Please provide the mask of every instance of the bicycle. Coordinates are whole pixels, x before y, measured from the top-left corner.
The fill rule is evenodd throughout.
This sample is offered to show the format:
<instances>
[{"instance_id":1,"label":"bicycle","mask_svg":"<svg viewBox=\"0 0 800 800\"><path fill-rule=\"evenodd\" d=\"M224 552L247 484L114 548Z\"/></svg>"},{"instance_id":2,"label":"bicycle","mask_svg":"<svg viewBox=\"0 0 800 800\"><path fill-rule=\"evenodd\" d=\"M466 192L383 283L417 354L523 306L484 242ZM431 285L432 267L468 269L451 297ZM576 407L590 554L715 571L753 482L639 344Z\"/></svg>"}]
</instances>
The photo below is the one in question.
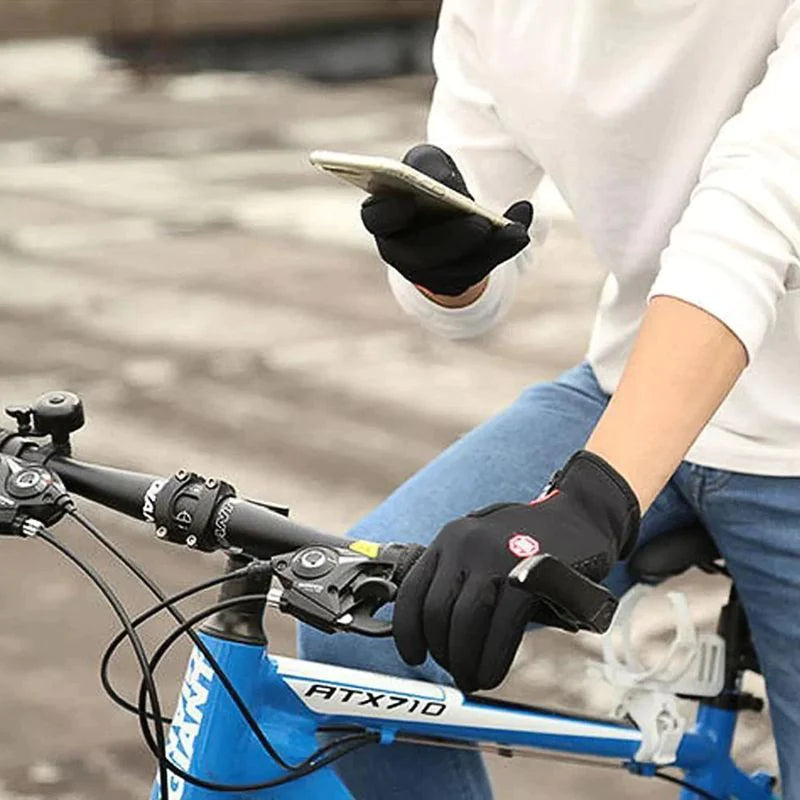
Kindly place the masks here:
<instances>
[{"instance_id":1,"label":"bicycle","mask_svg":"<svg viewBox=\"0 0 800 800\"><path fill-rule=\"evenodd\" d=\"M429 746L491 750L507 756L529 753L627 769L632 774L663 779L681 786L681 799L775 800L775 778L761 771L747 776L729 755L739 711L761 709L763 702L741 690L743 672L760 670L745 616L733 586L714 634L696 635L681 612L675 641L664 663L645 671L628 651L628 663L620 662L607 640L604 674L625 690L621 720L593 718L462 694L454 688L268 654L265 609L275 609L332 634L343 631L378 637L391 634L391 622L373 616L393 599L396 589L423 549L419 546L350 541L295 524L284 507L239 498L230 484L183 470L165 478L73 460L70 436L85 424L82 402L70 392L50 392L31 405L5 409L17 421L16 430L0 429L0 533L35 538L55 547L95 583L123 625L102 659L102 682L112 699L138 716L144 740L155 756L158 769L150 800L220 800L227 797L348 799L350 795L330 765L363 747L408 742ZM159 540L207 552L226 552L226 574L168 597L75 507L71 493L152 525ZM48 530L68 514L138 576L159 602L133 621L103 578ZM594 611L582 627L599 632L609 629L618 602L604 589L547 555L523 560L509 578L524 588L549 584L547 601L569 626L569 609L561 590L578 585ZM638 551L630 566L643 581L655 581L696 566L708 572L726 571L707 532L694 528L663 535ZM153 673L173 642L186 634L194 643L174 717L163 716ZM136 703L126 699L110 684L107 669L114 652L127 639L143 672ZM139 625L165 610L178 624L149 657L136 631ZM220 585L220 600L186 620L176 607L181 599ZM676 695L698 701L695 725L690 729L675 707ZM616 613L626 635L630 606ZM668 768L682 770L682 778L664 771ZM331 740L320 746L320 733Z\"/></svg>"}]
</instances>

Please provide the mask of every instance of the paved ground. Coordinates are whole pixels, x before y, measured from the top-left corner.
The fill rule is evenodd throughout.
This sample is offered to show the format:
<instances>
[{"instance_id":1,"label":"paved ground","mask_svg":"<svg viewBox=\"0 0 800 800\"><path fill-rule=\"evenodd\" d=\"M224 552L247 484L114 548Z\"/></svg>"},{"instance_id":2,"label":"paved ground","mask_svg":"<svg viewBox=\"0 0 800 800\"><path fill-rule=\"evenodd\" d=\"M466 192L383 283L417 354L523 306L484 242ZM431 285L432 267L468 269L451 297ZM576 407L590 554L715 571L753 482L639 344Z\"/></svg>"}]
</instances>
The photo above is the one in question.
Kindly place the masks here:
<instances>
[{"instance_id":1,"label":"paved ground","mask_svg":"<svg viewBox=\"0 0 800 800\"><path fill-rule=\"evenodd\" d=\"M137 89L78 43L52 43L46 46L0 48L0 399L26 401L51 388L72 388L84 396L89 422L76 441L85 458L166 473L184 465L232 480L246 494L287 502L302 521L342 531L445 445L509 401L529 382L551 377L581 356L602 274L555 198L543 198L556 218L538 270L526 283L509 321L489 339L459 344L431 339L403 317L390 299L381 269L357 223L357 192L314 173L305 163L305 152L316 146L396 154L421 137L429 80L412 79L330 88L279 77L250 78L204 74ZM34 543L7 541L0 566L0 799L129 800L144 798L153 769L136 737L135 723L102 698L95 673L99 652L114 628L98 597L54 555ZM596 643L546 632L526 644L502 696L606 712L609 693L584 678L584 662ZM549 763L492 759L498 798L674 796L669 790L610 771ZM95 516L165 587L176 588L214 573L220 562L160 545L139 526L96 511ZM748 716L739 747L744 762L755 767L773 761L765 723ZM711 579L684 578L702 622L711 620L725 587ZM271 641L283 653L294 649L291 622L275 618ZM62 535L103 567L108 563L73 529ZM135 607L145 602L125 575L112 573ZM164 687L173 685L181 666L179 658L163 674ZM125 662L117 671L123 685L132 685L133 667Z\"/></svg>"}]
</instances>

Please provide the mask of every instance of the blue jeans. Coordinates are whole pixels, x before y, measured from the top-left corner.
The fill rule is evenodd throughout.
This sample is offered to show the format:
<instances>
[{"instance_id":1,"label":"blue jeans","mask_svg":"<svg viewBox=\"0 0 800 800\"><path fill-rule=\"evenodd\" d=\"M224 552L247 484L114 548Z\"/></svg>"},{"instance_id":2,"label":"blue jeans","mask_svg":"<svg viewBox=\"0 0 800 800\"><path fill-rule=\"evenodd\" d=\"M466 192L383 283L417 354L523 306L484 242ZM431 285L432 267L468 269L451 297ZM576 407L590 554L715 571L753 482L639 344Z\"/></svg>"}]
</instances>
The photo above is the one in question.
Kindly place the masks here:
<instances>
[{"instance_id":1,"label":"blue jeans","mask_svg":"<svg viewBox=\"0 0 800 800\"><path fill-rule=\"evenodd\" d=\"M800 523L800 477L768 477L723 471L683 462L644 517L640 543L699 518L711 532L732 573L747 612L768 689L775 737L778 745L785 798L800 798ZM536 495L554 470L585 443L608 401L587 364L572 369L554 382L528 387L511 407L464 436L403 485L353 529L352 535L379 541L413 541L428 544L445 523L473 509L499 501L527 501ZM357 800L403 798L438 800L447 786L447 796L473 800L491 798L490 784L480 756L470 752L404 745L369 749L356 759L341 761L340 774ZM402 663L391 640L370 640L348 635L329 636L304 628L299 638L303 658L447 684L450 677L431 660L414 669ZM607 583L619 595L632 584L624 563L619 563Z\"/></svg>"}]
</instances>

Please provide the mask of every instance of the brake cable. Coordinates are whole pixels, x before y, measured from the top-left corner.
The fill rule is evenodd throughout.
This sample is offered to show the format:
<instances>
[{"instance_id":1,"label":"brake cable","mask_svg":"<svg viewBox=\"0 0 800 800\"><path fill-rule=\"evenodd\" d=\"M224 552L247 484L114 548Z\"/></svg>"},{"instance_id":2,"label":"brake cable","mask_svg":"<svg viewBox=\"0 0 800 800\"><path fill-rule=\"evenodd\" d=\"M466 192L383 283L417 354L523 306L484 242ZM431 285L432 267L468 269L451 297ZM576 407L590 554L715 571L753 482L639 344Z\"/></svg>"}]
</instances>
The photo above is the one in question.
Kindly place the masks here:
<instances>
[{"instance_id":1,"label":"brake cable","mask_svg":"<svg viewBox=\"0 0 800 800\"><path fill-rule=\"evenodd\" d=\"M330 759L318 760L320 755L330 751L339 746L345 747L349 742L359 742L360 746L379 740L379 734L365 732L335 741L319 749L285 776L257 783L243 785L221 784L203 779L186 772L172 762L168 760L169 770L187 782L202 788L219 792L253 792L275 787L291 780L297 779L320 769L332 761L351 751L350 747ZM149 671L153 673L160 662L175 642L193 626L218 612L240 604L262 599L264 595L256 594L249 594L220 601L196 613L174 629L160 644L154 652L148 664ZM154 757L159 758L156 745L150 734L144 737L147 745ZM139 713L141 713L147 696L142 682L139 694Z\"/></svg>"},{"instance_id":2,"label":"brake cable","mask_svg":"<svg viewBox=\"0 0 800 800\"><path fill-rule=\"evenodd\" d=\"M237 706L254 734L270 756L287 774L264 783L260 788L280 785L317 770L354 749L376 740L376 733L366 733L320 748L296 767L282 759L265 736L240 697L204 643L184 621L183 615L172 606L159 586L133 561L118 548L88 519L78 511L59 477L39 465L26 466L10 456L2 460L2 475L15 499L10 508L4 509L0 526L3 533L41 538L70 560L98 589L116 614L133 649L142 674L141 687L137 711L142 735L158 762L159 794L162 800L169 800L169 772L191 782L193 777L176 768L167 757L163 716L156 686L144 646L124 605L111 587L93 567L47 531L47 527L67 513L130 571L163 605L180 625L176 634L169 639L168 646L183 634L187 634L207 660ZM217 791L238 791L240 789L215 785ZM264 592L249 599L261 600L267 598ZM213 606L202 618L216 612ZM150 722L155 726L155 733L150 728Z\"/></svg>"},{"instance_id":3,"label":"brake cable","mask_svg":"<svg viewBox=\"0 0 800 800\"><path fill-rule=\"evenodd\" d=\"M84 515L73 505L66 508L66 512L132 573L160 601L162 606L179 623L185 621L183 615L169 603L166 594L143 570L107 537ZM259 725L207 646L193 630L185 631L194 644L206 659L253 733L267 753L284 769L291 770L296 768L280 756L265 736ZM163 716L153 714L160 718L158 722L167 722ZM141 724L147 726L147 716Z\"/></svg>"},{"instance_id":4,"label":"brake cable","mask_svg":"<svg viewBox=\"0 0 800 800\"><path fill-rule=\"evenodd\" d=\"M133 627L137 628L163 610L168 606L173 605L195 595L226 582L243 576L248 571L249 565L227 574L190 587L165 599L133 619ZM107 696L117 705L130 713L139 714L138 707L121 695L112 684L109 675L110 663L120 646L128 638L124 630L118 633L107 646L101 659L100 672L100 679ZM159 721L165 724L170 724L173 718L166 716L162 716ZM155 720L155 716L148 712L148 719Z\"/></svg>"},{"instance_id":5,"label":"brake cable","mask_svg":"<svg viewBox=\"0 0 800 800\"><path fill-rule=\"evenodd\" d=\"M245 602L263 599L264 595L247 595L222 601L211 606L187 620L171 604L212 586L240 576L253 568L252 564L184 591L169 599L153 580L112 542L87 518L72 505L65 508L66 512L137 577L161 602L132 621L131 628L138 640L135 628L162 610L167 610L180 624L161 644L147 666L147 673L143 671L138 706L134 707L121 697L109 686L125 707L138 715L143 738L159 765L187 782L218 792L245 792L272 788L303 777L318 770L358 748L379 740L379 734L367 732L340 738L319 748L298 765L288 764L279 756L207 647L192 629L194 625L221 610ZM159 746L159 739L163 739L163 731L158 721L166 721L159 707L148 713L146 702L148 694L146 674L152 681L154 668L181 635L188 635L203 654L250 726L269 755L288 773L284 776L247 787L206 782L182 770L167 758L164 746ZM131 638L125 629L115 637L104 656L106 666L113 652L125 638ZM156 732L155 741L149 723L155 722Z\"/></svg>"},{"instance_id":6,"label":"brake cable","mask_svg":"<svg viewBox=\"0 0 800 800\"><path fill-rule=\"evenodd\" d=\"M130 617L116 593L96 570L68 547L42 528L34 535L57 550L77 567L99 590L118 618L130 641L142 673L142 680L145 687L143 704L148 696L153 714L157 718L162 715L156 685L149 667L146 653L142 642L134 628ZM164 732L161 725L156 725L155 738L155 754L158 761L158 771L162 800L169 800L168 773L168 761L166 757Z\"/></svg>"}]
</instances>

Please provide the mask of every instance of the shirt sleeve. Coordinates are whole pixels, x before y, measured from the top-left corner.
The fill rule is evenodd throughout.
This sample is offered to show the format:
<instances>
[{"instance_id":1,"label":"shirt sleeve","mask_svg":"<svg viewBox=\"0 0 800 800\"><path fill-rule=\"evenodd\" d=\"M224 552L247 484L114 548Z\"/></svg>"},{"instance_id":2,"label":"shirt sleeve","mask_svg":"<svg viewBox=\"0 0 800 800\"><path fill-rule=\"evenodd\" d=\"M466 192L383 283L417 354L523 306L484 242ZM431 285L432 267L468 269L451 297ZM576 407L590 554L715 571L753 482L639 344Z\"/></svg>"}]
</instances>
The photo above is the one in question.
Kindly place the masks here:
<instances>
[{"instance_id":1,"label":"shirt sleeve","mask_svg":"<svg viewBox=\"0 0 800 800\"><path fill-rule=\"evenodd\" d=\"M459 308L445 307L433 302L395 270L390 268L388 274L390 287L401 309L411 316L416 317L423 327L444 338L457 339L479 336L491 329L498 320L502 318L513 301L517 282L518 266L514 259L497 267L491 274L487 286L481 296L472 304Z\"/></svg>"},{"instance_id":2,"label":"shirt sleeve","mask_svg":"<svg viewBox=\"0 0 800 800\"><path fill-rule=\"evenodd\" d=\"M751 361L775 321L779 302L787 289L800 287L800 60L800 2L793 2L779 24L777 49L771 54L763 80L747 96L740 112L723 125L702 166L699 180L681 219L671 233L669 245L662 254L660 270L649 296L666 295L685 300L715 316L741 340Z\"/></svg>"},{"instance_id":3,"label":"shirt sleeve","mask_svg":"<svg viewBox=\"0 0 800 800\"><path fill-rule=\"evenodd\" d=\"M491 95L486 86L479 44L472 18L480 13L479 0L444 0L433 50L433 60L437 78L428 124L428 140L442 148L452 156L463 175L467 185L479 203L502 212L515 201L531 198L543 175L541 168L530 158L521 152L499 118ZM513 259L492 271L487 288L477 301L464 309L451 309L440 306L426 297L394 270L389 268L389 285L401 307L433 332L452 338L464 338L481 334L496 324L511 304L517 283L517 274L529 264L531 247Z\"/></svg>"}]
</instances>

